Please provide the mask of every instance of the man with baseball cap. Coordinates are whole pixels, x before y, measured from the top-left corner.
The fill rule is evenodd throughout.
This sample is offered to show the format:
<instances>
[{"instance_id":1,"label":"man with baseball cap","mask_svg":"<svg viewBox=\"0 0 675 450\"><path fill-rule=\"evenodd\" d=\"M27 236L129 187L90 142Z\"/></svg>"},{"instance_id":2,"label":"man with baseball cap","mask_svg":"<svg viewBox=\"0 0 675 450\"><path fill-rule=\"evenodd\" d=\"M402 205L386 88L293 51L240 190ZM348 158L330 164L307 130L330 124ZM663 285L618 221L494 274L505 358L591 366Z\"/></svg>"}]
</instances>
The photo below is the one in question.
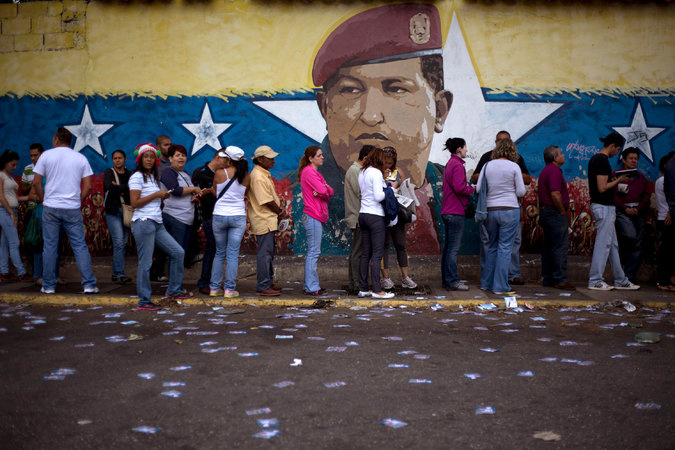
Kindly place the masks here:
<instances>
[{"instance_id":1,"label":"man with baseball cap","mask_svg":"<svg viewBox=\"0 0 675 450\"><path fill-rule=\"evenodd\" d=\"M258 247L257 254L257 284L256 289L258 294L264 296L280 296L281 289L274 284L273 260L275 253L274 235L278 228L278 222L285 214L277 195L270 171L274 167L275 159L279 154L264 144L255 150L253 159L254 167L250 175L250 186L248 191L250 231L256 238Z\"/></svg>"},{"instance_id":2,"label":"man with baseball cap","mask_svg":"<svg viewBox=\"0 0 675 450\"><path fill-rule=\"evenodd\" d=\"M314 61L312 74L314 84L321 89L316 94L318 106L326 122L327 136L321 145L325 159L322 173L328 183L335 188L337 201L330 204L328 229L336 228L326 234L339 236L345 232L342 190L337 188L344 180L344 173L358 157L360 149L365 145L396 148L398 152L398 165L417 187L423 186L434 133L441 132L452 101L452 94L443 87L442 33L439 13L435 6L427 4L393 4L370 9L350 17L333 30L320 48Z\"/></svg>"}]
</instances>

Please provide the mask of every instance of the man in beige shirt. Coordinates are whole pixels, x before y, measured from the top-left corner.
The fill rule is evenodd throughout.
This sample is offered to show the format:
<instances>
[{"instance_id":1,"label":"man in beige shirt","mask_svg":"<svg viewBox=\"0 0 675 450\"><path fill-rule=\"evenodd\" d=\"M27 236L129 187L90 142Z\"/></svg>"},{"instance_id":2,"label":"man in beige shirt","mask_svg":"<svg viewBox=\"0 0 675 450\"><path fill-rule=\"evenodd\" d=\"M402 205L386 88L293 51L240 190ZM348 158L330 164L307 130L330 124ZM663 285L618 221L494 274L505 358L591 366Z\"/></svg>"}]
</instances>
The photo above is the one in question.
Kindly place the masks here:
<instances>
[{"instance_id":1,"label":"man in beige shirt","mask_svg":"<svg viewBox=\"0 0 675 450\"><path fill-rule=\"evenodd\" d=\"M273 284L274 280L273 263L275 251L274 235L278 228L278 221L285 215L275 190L274 184L269 170L274 166L275 158L279 154L267 146L260 146L255 150L253 159L254 167L250 175L250 186L248 191L249 207L248 214L250 222L251 233L255 235L258 247L257 254L257 284L256 289L258 294L264 296L280 296L281 289Z\"/></svg>"},{"instance_id":2,"label":"man in beige shirt","mask_svg":"<svg viewBox=\"0 0 675 450\"><path fill-rule=\"evenodd\" d=\"M351 291L358 292L358 282L359 266L362 248L361 243L361 234L358 225L358 217L360 209L361 195L360 188L358 182L358 175L362 168L361 164L363 160L370 152L375 147L370 145L364 145L360 151L358 161L353 162L345 174L344 191L345 220L352 232L352 241L348 260L349 272L349 288Z\"/></svg>"}]
</instances>

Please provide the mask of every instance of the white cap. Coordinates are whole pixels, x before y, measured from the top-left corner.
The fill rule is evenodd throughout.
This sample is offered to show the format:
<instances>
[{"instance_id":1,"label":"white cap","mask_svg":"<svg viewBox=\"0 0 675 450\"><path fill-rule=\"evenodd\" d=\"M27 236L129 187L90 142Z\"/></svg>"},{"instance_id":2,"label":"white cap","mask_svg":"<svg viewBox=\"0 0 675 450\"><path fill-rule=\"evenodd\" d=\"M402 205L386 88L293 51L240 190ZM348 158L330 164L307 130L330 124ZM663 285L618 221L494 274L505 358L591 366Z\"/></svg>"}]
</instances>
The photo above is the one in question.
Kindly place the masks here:
<instances>
[{"instance_id":1,"label":"white cap","mask_svg":"<svg viewBox=\"0 0 675 450\"><path fill-rule=\"evenodd\" d=\"M222 157L226 157L234 161L237 161L244 157L244 152L241 148L234 146L229 146L225 148L225 151L219 151L218 156Z\"/></svg>"}]
</instances>

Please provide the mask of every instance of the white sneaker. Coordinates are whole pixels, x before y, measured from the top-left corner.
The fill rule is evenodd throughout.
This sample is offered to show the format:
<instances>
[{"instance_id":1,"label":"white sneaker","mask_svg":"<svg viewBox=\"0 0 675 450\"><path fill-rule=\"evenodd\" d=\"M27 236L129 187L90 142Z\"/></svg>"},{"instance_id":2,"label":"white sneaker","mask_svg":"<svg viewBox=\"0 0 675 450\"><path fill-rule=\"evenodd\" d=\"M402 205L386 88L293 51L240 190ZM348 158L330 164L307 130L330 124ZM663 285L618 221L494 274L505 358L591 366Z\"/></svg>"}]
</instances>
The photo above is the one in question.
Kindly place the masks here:
<instances>
[{"instance_id":1,"label":"white sneaker","mask_svg":"<svg viewBox=\"0 0 675 450\"><path fill-rule=\"evenodd\" d=\"M382 288L386 290L394 288L395 285L391 279L392 278L384 278L381 280L381 284Z\"/></svg>"},{"instance_id":2,"label":"white sneaker","mask_svg":"<svg viewBox=\"0 0 675 450\"><path fill-rule=\"evenodd\" d=\"M620 284L622 285L615 284L614 288L618 290L639 290L641 286L631 283L633 282L628 281L624 284Z\"/></svg>"},{"instance_id":3,"label":"white sneaker","mask_svg":"<svg viewBox=\"0 0 675 450\"><path fill-rule=\"evenodd\" d=\"M465 284L461 282L458 282L458 283L450 287L451 290L462 291L468 291L469 289L469 287Z\"/></svg>"},{"instance_id":4,"label":"white sneaker","mask_svg":"<svg viewBox=\"0 0 675 450\"><path fill-rule=\"evenodd\" d=\"M239 297L239 292L235 290L225 289L224 293L224 297L229 298Z\"/></svg>"},{"instance_id":5,"label":"white sneaker","mask_svg":"<svg viewBox=\"0 0 675 450\"><path fill-rule=\"evenodd\" d=\"M95 286L94 287L84 288L83 293L84 294L95 294L99 293L99 288Z\"/></svg>"},{"instance_id":6,"label":"white sneaker","mask_svg":"<svg viewBox=\"0 0 675 450\"><path fill-rule=\"evenodd\" d=\"M382 299L387 299L392 298L396 295L392 292L386 292L383 294L381 294L381 295L374 292L372 292L371 296L373 297L371 298Z\"/></svg>"},{"instance_id":7,"label":"white sneaker","mask_svg":"<svg viewBox=\"0 0 675 450\"><path fill-rule=\"evenodd\" d=\"M51 288L47 288L43 287L41 289L41 293L46 294L55 294L55 289Z\"/></svg>"},{"instance_id":8,"label":"white sneaker","mask_svg":"<svg viewBox=\"0 0 675 450\"><path fill-rule=\"evenodd\" d=\"M609 285L605 282L604 281L600 281L594 285L590 285L589 284L588 289L593 290L607 291L615 289L613 288L615 287Z\"/></svg>"},{"instance_id":9,"label":"white sneaker","mask_svg":"<svg viewBox=\"0 0 675 450\"><path fill-rule=\"evenodd\" d=\"M402 287L404 288L413 289L417 287L418 286L416 282L415 282L408 276L402 280Z\"/></svg>"},{"instance_id":10,"label":"white sneaker","mask_svg":"<svg viewBox=\"0 0 675 450\"><path fill-rule=\"evenodd\" d=\"M358 297L361 298L368 297L372 296L372 291L359 291L358 293Z\"/></svg>"}]
</instances>

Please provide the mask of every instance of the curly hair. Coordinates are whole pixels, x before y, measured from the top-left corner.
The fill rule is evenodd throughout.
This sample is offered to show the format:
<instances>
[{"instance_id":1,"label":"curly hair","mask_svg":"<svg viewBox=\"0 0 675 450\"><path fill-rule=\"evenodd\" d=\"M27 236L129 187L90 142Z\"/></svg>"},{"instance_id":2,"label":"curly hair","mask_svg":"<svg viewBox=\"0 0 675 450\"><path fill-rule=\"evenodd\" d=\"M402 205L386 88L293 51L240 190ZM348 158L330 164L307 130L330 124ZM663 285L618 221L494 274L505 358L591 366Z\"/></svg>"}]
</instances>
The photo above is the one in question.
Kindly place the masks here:
<instances>
[{"instance_id":1,"label":"curly hair","mask_svg":"<svg viewBox=\"0 0 675 450\"><path fill-rule=\"evenodd\" d=\"M509 138L504 138L498 142L495 148L492 152L492 159L505 158L513 162L517 162L518 158L518 150L516 144Z\"/></svg>"}]
</instances>

